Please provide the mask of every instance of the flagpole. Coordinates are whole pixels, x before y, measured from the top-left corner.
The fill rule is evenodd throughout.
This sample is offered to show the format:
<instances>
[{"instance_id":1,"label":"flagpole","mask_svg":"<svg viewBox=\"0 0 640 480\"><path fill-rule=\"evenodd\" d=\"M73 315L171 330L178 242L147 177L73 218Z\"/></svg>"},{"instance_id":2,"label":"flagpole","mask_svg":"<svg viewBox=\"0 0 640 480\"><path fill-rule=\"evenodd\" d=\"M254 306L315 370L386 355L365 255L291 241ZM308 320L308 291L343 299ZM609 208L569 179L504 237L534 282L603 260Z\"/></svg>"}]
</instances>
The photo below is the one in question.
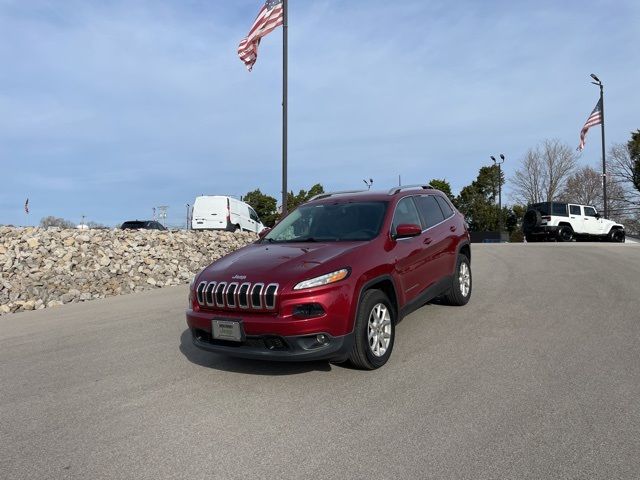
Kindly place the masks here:
<instances>
[{"instance_id":1,"label":"flagpole","mask_svg":"<svg viewBox=\"0 0 640 480\"><path fill-rule=\"evenodd\" d=\"M288 92L288 40L288 0L283 0L283 82L282 119L282 207L282 216L287 215L287 194L288 190L287 183L287 136Z\"/></svg>"},{"instance_id":2,"label":"flagpole","mask_svg":"<svg viewBox=\"0 0 640 480\"><path fill-rule=\"evenodd\" d=\"M607 187L606 165L605 148L605 127L604 104L603 89L603 85L600 81L599 85L600 91L601 115L602 119L601 124L602 155L602 167L603 175L602 173L603 189L604 217L609 219L608 210Z\"/></svg>"}]
</instances>

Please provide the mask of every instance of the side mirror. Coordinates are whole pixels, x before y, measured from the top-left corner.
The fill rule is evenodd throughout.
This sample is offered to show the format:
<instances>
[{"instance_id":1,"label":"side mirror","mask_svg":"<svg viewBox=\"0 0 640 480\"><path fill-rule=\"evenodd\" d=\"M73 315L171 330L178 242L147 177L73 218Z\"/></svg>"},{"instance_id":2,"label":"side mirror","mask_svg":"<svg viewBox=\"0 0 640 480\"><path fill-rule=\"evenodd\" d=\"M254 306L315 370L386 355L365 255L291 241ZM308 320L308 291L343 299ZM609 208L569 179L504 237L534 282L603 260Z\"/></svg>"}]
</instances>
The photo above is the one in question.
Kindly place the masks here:
<instances>
[{"instance_id":1,"label":"side mirror","mask_svg":"<svg viewBox=\"0 0 640 480\"><path fill-rule=\"evenodd\" d=\"M401 224L396 227L396 232L394 238L397 239L413 237L420 235L422 233L422 229L419 225L415 224Z\"/></svg>"},{"instance_id":2,"label":"side mirror","mask_svg":"<svg viewBox=\"0 0 640 480\"><path fill-rule=\"evenodd\" d=\"M265 237L272 229L268 227L264 228L258 233L259 238L261 239Z\"/></svg>"},{"instance_id":3,"label":"side mirror","mask_svg":"<svg viewBox=\"0 0 640 480\"><path fill-rule=\"evenodd\" d=\"M595 217L595 218L599 218L598 219L602 216L600 214L596 212Z\"/></svg>"}]
</instances>

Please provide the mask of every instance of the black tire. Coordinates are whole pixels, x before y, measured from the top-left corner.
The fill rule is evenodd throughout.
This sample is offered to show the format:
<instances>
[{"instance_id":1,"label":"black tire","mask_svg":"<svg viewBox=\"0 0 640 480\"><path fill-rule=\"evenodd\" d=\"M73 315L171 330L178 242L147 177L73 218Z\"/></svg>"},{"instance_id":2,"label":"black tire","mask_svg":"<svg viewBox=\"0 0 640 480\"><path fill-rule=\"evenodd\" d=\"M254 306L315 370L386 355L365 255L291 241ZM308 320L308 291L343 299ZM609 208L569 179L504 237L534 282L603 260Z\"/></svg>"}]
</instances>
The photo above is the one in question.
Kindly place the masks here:
<instances>
[{"instance_id":1,"label":"black tire","mask_svg":"<svg viewBox=\"0 0 640 480\"><path fill-rule=\"evenodd\" d=\"M396 313L394 308L388 298L382 291L373 289L365 292L361 300L355 322L354 331L354 343L348 359L352 365L357 368L367 370L372 370L383 366L388 360L391 354L393 348L395 336ZM375 355L370 345L369 334L369 318L374 312L372 310L381 304L385 306L390 318L390 332L389 343L383 354L379 356Z\"/></svg>"},{"instance_id":2,"label":"black tire","mask_svg":"<svg viewBox=\"0 0 640 480\"><path fill-rule=\"evenodd\" d=\"M562 226L558 229L557 234L557 241L560 242L570 242L573 240L574 234L573 230L571 227L567 226Z\"/></svg>"},{"instance_id":3,"label":"black tire","mask_svg":"<svg viewBox=\"0 0 640 480\"><path fill-rule=\"evenodd\" d=\"M242 232L242 230L240 226L241 225L236 224L233 229L233 230L234 233L238 232Z\"/></svg>"},{"instance_id":4,"label":"black tire","mask_svg":"<svg viewBox=\"0 0 640 480\"><path fill-rule=\"evenodd\" d=\"M530 209L525 214L523 218L523 229L526 231L530 231L539 226L542 221L541 214L538 210Z\"/></svg>"},{"instance_id":5,"label":"black tire","mask_svg":"<svg viewBox=\"0 0 640 480\"><path fill-rule=\"evenodd\" d=\"M608 240L611 242L620 243L624 243L625 241L625 231L618 228L611 230L608 236Z\"/></svg>"},{"instance_id":6,"label":"black tire","mask_svg":"<svg viewBox=\"0 0 640 480\"><path fill-rule=\"evenodd\" d=\"M447 304L455 306L462 306L467 304L471 296L472 290L472 278L470 262L466 255L462 254L459 254L457 259L455 271L451 281L451 286L448 292L444 295L444 299ZM463 275L462 269L463 269L462 265L466 265L468 273L468 291L465 295L462 289L462 281L460 277Z\"/></svg>"}]
</instances>

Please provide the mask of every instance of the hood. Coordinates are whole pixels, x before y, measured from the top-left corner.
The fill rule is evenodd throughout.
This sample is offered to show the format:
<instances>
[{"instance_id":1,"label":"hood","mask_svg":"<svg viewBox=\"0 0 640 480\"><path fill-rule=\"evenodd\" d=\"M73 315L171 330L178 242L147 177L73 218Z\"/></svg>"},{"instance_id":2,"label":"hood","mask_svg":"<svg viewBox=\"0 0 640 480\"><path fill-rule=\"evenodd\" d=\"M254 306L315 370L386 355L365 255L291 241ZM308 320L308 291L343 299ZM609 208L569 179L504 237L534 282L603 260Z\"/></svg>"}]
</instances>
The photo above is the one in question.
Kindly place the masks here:
<instances>
[{"instance_id":1,"label":"hood","mask_svg":"<svg viewBox=\"0 0 640 480\"><path fill-rule=\"evenodd\" d=\"M266 243L252 244L234 252L216 261L206 268L199 277L197 281L256 282L286 284L290 282L296 282L332 271L349 265L339 263L340 258L362 246L363 242L332 242L328 243L305 243L271 244Z\"/></svg>"}]
</instances>

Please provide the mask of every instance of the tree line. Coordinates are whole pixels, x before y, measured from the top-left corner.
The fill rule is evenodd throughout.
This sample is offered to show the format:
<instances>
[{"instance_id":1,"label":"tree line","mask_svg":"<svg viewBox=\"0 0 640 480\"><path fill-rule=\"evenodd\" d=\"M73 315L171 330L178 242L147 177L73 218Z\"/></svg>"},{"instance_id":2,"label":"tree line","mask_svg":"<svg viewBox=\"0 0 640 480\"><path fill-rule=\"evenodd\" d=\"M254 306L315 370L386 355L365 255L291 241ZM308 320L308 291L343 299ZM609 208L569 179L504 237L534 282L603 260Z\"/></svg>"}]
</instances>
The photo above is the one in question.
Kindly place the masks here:
<instances>
[{"instance_id":1,"label":"tree line","mask_svg":"<svg viewBox=\"0 0 640 480\"><path fill-rule=\"evenodd\" d=\"M482 166L475 180L461 189L458 195L454 195L450 183L445 179L431 179L429 185L444 192L454 205L465 217L471 231L497 231L501 220L512 241L522 240L521 223L528 204L551 201L568 202L595 206L599 211L603 210L602 175L598 169L588 165L578 166L579 157L575 150L556 139L547 139L525 152L515 173L509 180L511 204L499 208L497 201L498 192L506 183L505 175L496 165ZM612 145L607 158L607 185L609 210L613 218L624 223L630 232L640 232L640 130L631 133L631 139L625 144ZM273 226L279 217L276 199L257 189L246 194L243 199L253 207L267 226ZM325 193L322 184L315 184L308 191L300 190L297 195L290 191L286 199L289 212L319 193Z\"/></svg>"}]
</instances>

